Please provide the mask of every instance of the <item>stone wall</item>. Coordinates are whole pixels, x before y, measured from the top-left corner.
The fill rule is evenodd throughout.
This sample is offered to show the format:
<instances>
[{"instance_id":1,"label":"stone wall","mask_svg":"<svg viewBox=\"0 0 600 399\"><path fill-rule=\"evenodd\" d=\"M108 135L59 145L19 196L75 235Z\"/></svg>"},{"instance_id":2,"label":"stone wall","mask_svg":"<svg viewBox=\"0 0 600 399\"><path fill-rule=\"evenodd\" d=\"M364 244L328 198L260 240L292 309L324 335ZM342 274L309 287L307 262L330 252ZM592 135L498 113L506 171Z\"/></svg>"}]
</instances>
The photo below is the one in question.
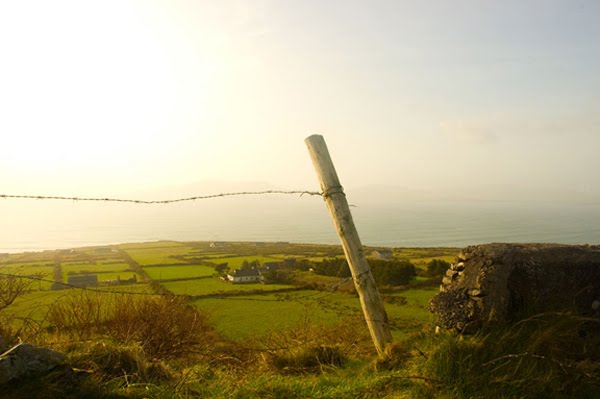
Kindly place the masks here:
<instances>
[{"instance_id":1,"label":"stone wall","mask_svg":"<svg viewBox=\"0 0 600 399\"><path fill-rule=\"evenodd\" d=\"M449 269L443 280L439 293L430 301L430 309L435 315L439 326L444 328L466 333L474 332L486 324L511 322L535 313L566 310L593 317L600 317L600 245L575 246L552 244L489 244L468 247L459 254L457 262Z\"/></svg>"}]
</instances>

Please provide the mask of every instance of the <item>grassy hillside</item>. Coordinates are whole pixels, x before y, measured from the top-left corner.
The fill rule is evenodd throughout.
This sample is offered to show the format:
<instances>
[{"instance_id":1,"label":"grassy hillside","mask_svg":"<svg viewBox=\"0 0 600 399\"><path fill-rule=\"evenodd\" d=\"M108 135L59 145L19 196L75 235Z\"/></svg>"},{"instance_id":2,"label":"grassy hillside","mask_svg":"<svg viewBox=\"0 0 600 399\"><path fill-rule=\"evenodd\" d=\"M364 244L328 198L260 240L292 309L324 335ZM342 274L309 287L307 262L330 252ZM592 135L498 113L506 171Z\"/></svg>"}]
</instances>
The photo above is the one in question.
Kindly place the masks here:
<instances>
[{"instance_id":1,"label":"grassy hillside","mask_svg":"<svg viewBox=\"0 0 600 399\"><path fill-rule=\"evenodd\" d=\"M600 398L599 342L596 337L580 337L578 326L591 322L566 315L544 315L522 323L518 328L499 329L468 337L434 333L434 322L428 310L428 301L437 291L437 280L424 277L423 270L431 259L451 260L457 250L450 248L393 248L394 258L411 260L421 274L405 287L380 286L395 341L386 359L377 359L351 281L340 277L317 275L307 269L310 263L341 255L339 246L250 243L220 243L217 248L206 242L155 242L123 245L111 248L91 248L12 255L0 259L1 272L36 277L29 290L0 312L1 332L9 339L18 336L30 342L66 352L70 366L24 384L0 386L0 397L145 398L358 398L530 398ZM226 262L232 271L246 261L269 262L294 258L302 268L285 274L285 282L269 284L231 284L222 280L214 266ZM136 274L139 283L93 287L85 290L74 288L51 290L53 281L66 282L69 275L87 274L124 278Z\"/></svg>"}]
</instances>

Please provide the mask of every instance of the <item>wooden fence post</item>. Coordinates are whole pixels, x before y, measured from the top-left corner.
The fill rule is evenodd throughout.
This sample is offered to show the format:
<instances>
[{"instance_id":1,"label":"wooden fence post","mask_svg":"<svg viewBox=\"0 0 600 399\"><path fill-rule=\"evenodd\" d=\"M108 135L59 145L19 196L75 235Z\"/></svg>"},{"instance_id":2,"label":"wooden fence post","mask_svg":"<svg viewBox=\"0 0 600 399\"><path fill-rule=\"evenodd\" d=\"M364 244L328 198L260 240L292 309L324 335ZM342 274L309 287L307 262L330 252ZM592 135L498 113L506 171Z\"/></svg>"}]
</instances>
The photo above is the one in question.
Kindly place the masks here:
<instances>
[{"instance_id":1,"label":"wooden fence post","mask_svg":"<svg viewBox=\"0 0 600 399\"><path fill-rule=\"evenodd\" d=\"M351 270L356 289L359 295L361 304L370 333L379 355L384 355L385 347L392 342L392 338L386 313L374 279L364 253L347 201L330 156L324 138L320 135L313 135L305 139L311 158L319 179L324 198L337 230L347 260Z\"/></svg>"}]
</instances>

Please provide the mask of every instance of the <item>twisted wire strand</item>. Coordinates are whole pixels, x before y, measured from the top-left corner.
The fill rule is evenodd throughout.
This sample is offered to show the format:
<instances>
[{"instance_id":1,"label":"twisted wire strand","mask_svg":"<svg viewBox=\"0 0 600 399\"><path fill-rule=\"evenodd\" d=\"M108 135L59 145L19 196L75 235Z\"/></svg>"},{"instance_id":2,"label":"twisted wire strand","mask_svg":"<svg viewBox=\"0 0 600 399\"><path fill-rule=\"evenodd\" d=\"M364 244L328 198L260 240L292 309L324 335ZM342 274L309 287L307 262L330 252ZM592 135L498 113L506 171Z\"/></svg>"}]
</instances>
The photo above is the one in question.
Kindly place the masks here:
<instances>
[{"instance_id":1,"label":"twisted wire strand","mask_svg":"<svg viewBox=\"0 0 600 399\"><path fill-rule=\"evenodd\" d=\"M0 198L5 199L26 199L49 200L89 201L108 202L117 202L141 204L166 204L215 198L237 196L262 195L276 194L287 195L297 195L324 196L322 192L303 190L265 190L261 191L250 191L232 192L206 195L181 198L166 200L149 200L127 199L100 197L77 197L57 196L35 195L20 195L0 194Z\"/></svg>"}]
</instances>

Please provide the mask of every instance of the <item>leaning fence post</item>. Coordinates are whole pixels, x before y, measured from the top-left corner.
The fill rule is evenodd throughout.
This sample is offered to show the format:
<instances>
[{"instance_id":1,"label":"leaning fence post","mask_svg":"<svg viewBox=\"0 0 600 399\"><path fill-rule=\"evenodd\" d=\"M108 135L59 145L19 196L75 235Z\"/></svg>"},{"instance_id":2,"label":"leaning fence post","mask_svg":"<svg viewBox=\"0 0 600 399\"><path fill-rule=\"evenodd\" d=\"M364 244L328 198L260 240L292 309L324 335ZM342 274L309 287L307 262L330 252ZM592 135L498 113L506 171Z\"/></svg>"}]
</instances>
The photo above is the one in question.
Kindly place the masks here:
<instances>
[{"instance_id":1,"label":"leaning fence post","mask_svg":"<svg viewBox=\"0 0 600 399\"><path fill-rule=\"evenodd\" d=\"M361 244L347 201L330 156L324 138L320 135L313 135L305 139L311 158L319 179L324 198L338 232L346 258L351 270L356 289L359 295L361 304L370 333L379 355L383 355L387 345L391 343L392 339L386 312Z\"/></svg>"}]
</instances>

